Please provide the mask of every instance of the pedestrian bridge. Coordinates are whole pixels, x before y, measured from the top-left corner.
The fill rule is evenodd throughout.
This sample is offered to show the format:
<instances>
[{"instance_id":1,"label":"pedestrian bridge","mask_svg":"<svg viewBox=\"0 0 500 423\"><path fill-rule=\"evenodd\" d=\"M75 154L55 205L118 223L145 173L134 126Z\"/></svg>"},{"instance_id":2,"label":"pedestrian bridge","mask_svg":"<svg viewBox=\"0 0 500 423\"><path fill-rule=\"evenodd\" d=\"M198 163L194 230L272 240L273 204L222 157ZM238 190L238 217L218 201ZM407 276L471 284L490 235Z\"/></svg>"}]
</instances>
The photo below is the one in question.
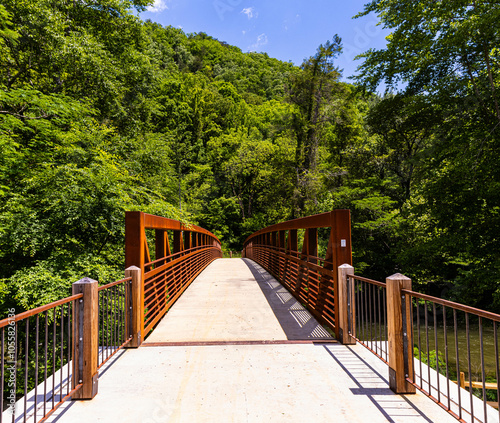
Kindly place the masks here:
<instances>
[{"instance_id":1,"label":"pedestrian bridge","mask_svg":"<svg viewBox=\"0 0 500 423\"><path fill-rule=\"evenodd\" d=\"M344 209L266 227L246 239L241 258L222 259L221 245L217 237L203 228L133 211L126 215L125 279L105 284L86 278L74 283L71 297L0 320L2 356L1 363L2 397L0 421L11 422L226 422L383 421L400 422L499 422L499 376L498 330L499 315L412 291L410 279L398 273L381 282L355 275L351 255L350 212Z\"/></svg>"},{"instance_id":2,"label":"pedestrian bridge","mask_svg":"<svg viewBox=\"0 0 500 423\"><path fill-rule=\"evenodd\" d=\"M248 259L219 259L210 264L196 279L138 349L129 349L120 354L100 373L98 394L93 400L66 402L52 417L52 421L73 423L104 422L308 422L384 422L388 421L443 422L456 420L422 394L403 396L395 394L389 389L386 366L362 346L344 346L338 343L288 291L259 265Z\"/></svg>"}]
</instances>

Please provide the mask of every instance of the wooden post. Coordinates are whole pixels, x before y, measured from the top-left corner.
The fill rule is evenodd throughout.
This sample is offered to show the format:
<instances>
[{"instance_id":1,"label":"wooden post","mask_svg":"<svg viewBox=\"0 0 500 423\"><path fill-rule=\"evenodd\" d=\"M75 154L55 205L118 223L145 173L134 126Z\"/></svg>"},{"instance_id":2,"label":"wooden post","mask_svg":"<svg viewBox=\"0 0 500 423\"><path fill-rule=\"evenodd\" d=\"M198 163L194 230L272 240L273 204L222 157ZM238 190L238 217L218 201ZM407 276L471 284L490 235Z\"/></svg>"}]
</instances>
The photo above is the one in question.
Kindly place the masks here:
<instances>
[{"instance_id":1,"label":"wooden post","mask_svg":"<svg viewBox=\"0 0 500 423\"><path fill-rule=\"evenodd\" d=\"M84 278L79 281L72 284L72 295L83 294L83 298L76 300L73 304L73 323L72 327L73 335L73 369L72 386L73 390L78 384L83 384L82 388L75 393L71 398L81 400L94 398L98 391L98 323L99 319L98 308L98 282L89 278Z\"/></svg>"},{"instance_id":2,"label":"wooden post","mask_svg":"<svg viewBox=\"0 0 500 423\"><path fill-rule=\"evenodd\" d=\"M348 264L344 264L338 267L339 307L338 319L339 331L339 341L345 345L352 345L356 344L356 340L349 335L349 329L355 337L354 327L355 329L354 320L355 313L354 290L354 282L353 278L347 278L348 275L354 275L354 267Z\"/></svg>"},{"instance_id":3,"label":"wooden post","mask_svg":"<svg viewBox=\"0 0 500 423\"><path fill-rule=\"evenodd\" d=\"M412 324L411 301L400 291L403 289L411 290L411 279L401 274L396 274L386 278L387 302L388 338L389 364L389 384L392 391L398 394L412 394L416 392L416 387L406 381L407 376L414 380L413 355L412 328Z\"/></svg>"},{"instance_id":4,"label":"wooden post","mask_svg":"<svg viewBox=\"0 0 500 423\"><path fill-rule=\"evenodd\" d=\"M141 321L142 311L144 307L144 299L141 295L141 288L142 284L141 275L141 270L135 266L131 266L125 270L125 277L127 278L132 277L131 281L126 282L125 297L125 303L128 311L125 314L125 320L126 338L131 340L127 346L127 348L136 348L140 346L142 342Z\"/></svg>"}]
</instances>

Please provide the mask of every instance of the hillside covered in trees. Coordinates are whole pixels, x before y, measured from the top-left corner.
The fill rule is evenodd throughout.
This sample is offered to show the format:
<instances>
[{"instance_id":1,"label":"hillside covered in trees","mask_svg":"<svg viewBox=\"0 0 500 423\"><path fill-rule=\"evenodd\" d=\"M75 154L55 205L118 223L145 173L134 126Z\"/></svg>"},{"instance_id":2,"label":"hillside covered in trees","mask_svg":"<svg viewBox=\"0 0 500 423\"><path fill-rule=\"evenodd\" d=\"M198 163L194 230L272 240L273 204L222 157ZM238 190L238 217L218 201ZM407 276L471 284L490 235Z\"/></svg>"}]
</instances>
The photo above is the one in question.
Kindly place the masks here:
<instances>
[{"instance_id":1,"label":"hillside covered in trees","mask_svg":"<svg viewBox=\"0 0 500 423\"><path fill-rule=\"evenodd\" d=\"M298 67L258 53L246 53L204 33L186 34L179 29L142 21L131 12L144 10L147 0L38 1L1 0L0 11L0 304L27 309L68 295L70 284L85 275L106 282L123 276L124 211L137 210L198 224L217 234L226 249L238 250L247 235L271 223L339 208L352 209L355 272L380 280L397 271L410 276L418 290L500 312L500 181L499 34L500 6L490 2L372 1L361 14L376 13L391 32L386 49L365 52L358 77L353 83L342 82L334 60L342 53L342 41L336 34ZM381 81L394 91L383 96L374 94Z\"/></svg>"}]
</instances>

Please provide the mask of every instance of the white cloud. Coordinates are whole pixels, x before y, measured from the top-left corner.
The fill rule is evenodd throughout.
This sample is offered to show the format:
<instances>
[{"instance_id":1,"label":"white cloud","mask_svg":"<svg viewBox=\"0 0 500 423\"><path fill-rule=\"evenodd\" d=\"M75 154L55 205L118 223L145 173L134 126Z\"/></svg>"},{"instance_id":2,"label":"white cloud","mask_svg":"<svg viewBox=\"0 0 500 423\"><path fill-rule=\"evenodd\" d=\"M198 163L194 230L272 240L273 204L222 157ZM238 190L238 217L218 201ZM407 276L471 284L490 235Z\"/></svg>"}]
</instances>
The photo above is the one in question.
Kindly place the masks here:
<instances>
[{"instance_id":1,"label":"white cloud","mask_svg":"<svg viewBox=\"0 0 500 423\"><path fill-rule=\"evenodd\" d=\"M268 38L266 34L264 32L257 37L256 43L252 45L248 48L250 52L251 51L255 51L260 47L266 45L268 42Z\"/></svg>"},{"instance_id":2,"label":"white cloud","mask_svg":"<svg viewBox=\"0 0 500 423\"><path fill-rule=\"evenodd\" d=\"M148 7L147 9L149 12L156 13L160 12L164 10L168 9L167 2L167 0L154 0L154 4L153 5Z\"/></svg>"},{"instance_id":3,"label":"white cloud","mask_svg":"<svg viewBox=\"0 0 500 423\"><path fill-rule=\"evenodd\" d=\"M240 12L242 13L246 15L247 15L248 19L252 19L253 17L257 17L257 14L254 14L254 8L252 7L247 7L249 8L245 8Z\"/></svg>"}]
</instances>

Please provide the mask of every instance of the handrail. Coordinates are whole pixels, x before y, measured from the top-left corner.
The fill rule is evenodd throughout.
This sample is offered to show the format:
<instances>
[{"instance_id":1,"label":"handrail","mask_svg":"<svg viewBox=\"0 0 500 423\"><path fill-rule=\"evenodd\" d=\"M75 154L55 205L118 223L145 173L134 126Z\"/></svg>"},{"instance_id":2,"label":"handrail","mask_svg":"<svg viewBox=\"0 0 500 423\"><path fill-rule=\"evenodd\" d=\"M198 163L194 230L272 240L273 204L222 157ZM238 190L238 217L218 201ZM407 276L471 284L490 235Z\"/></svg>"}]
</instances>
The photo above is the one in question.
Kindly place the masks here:
<instances>
[{"instance_id":1,"label":"handrail","mask_svg":"<svg viewBox=\"0 0 500 423\"><path fill-rule=\"evenodd\" d=\"M139 212L126 213L126 255L127 269L123 279L100 286L97 281L85 277L72 285L72 296L17 314L11 309L8 318L0 321L0 380L0 422L6 396L17 420L20 415L23 420L45 421L67 399L91 399L97 394L99 369L122 348L134 348L140 345L145 326L145 307L148 332L199 273L212 261L222 256L219 238L203 228ZM156 259L151 261L146 235L146 229L154 229L156 233ZM13 381L13 394L4 390L6 380ZM157 297L163 289L163 302ZM149 298L143 297L147 291Z\"/></svg>"},{"instance_id":2,"label":"handrail","mask_svg":"<svg viewBox=\"0 0 500 423\"><path fill-rule=\"evenodd\" d=\"M0 321L0 329L8 325L12 322L18 322L25 319L36 315L54 308L68 303L83 297L82 293L71 296L33 309L17 314L11 318L7 318Z\"/></svg>"},{"instance_id":3,"label":"handrail","mask_svg":"<svg viewBox=\"0 0 500 423\"><path fill-rule=\"evenodd\" d=\"M258 231L248 237L245 241L243 251L243 256L256 261L280 281L300 302L304 304L317 320L326 325L339 337L339 328L337 323L338 299L338 280L337 267L345 263L352 264L350 210L334 210L334 211L292 220L269 226ZM324 258L318 257L318 228L329 228L330 232L326 254ZM303 244L300 253L298 242L299 238L298 233L299 229L304 231Z\"/></svg>"},{"instance_id":4,"label":"handrail","mask_svg":"<svg viewBox=\"0 0 500 423\"><path fill-rule=\"evenodd\" d=\"M500 315L495 313L490 312L480 309L447 300L445 300L435 297L417 292L403 289L402 293L409 295L413 297L428 301L458 310L491 320L496 322L500 322Z\"/></svg>"},{"instance_id":5,"label":"handrail","mask_svg":"<svg viewBox=\"0 0 500 423\"><path fill-rule=\"evenodd\" d=\"M340 341L348 344L358 342L388 364L390 388L399 393L412 393L419 390L460 421L475 421L479 422L498 421L500 405L500 390L498 384L500 377L500 364L498 330L500 323L500 315L458 303L411 290L411 280L400 274L389 276L384 283L355 275L352 266L340 266L339 271L341 298L340 303L341 329L349 334ZM486 390L490 390L489 399Z\"/></svg>"},{"instance_id":6,"label":"handrail","mask_svg":"<svg viewBox=\"0 0 500 423\"><path fill-rule=\"evenodd\" d=\"M215 259L222 257L221 242L214 234L205 229L195 225L190 225L177 221L136 211L126 212L125 251L126 267L137 266L140 270L142 282L140 296L140 319L139 345L150 332L177 299L191 283L199 273ZM154 249L155 258L152 258L146 234L147 230L155 230Z\"/></svg>"},{"instance_id":7,"label":"handrail","mask_svg":"<svg viewBox=\"0 0 500 423\"><path fill-rule=\"evenodd\" d=\"M498 331L500 320L500 315L458 303L423 294L407 289L402 289L400 293L408 298L407 303L412 304L413 312L409 319L413 320L413 337L417 356L415 372L407 377L407 381L423 392L451 414L460 420L484 422L498 420L500 412L490 407L500 408L500 391L497 383L500 378L500 364ZM494 403L488 399L486 390L492 388L487 385L487 377L495 380L496 397ZM464 384L456 384L455 381L462 373L467 380ZM463 388L467 385L472 388L467 391Z\"/></svg>"},{"instance_id":8,"label":"handrail","mask_svg":"<svg viewBox=\"0 0 500 423\"><path fill-rule=\"evenodd\" d=\"M0 420L4 412L12 415L12 421L22 418L23 420L44 421L67 399L81 392L82 384L75 381L76 377L73 364L74 350L73 346L75 335L73 329L75 325L75 308L77 303L82 302L85 294L77 294L18 314L12 309L8 318L0 321L0 351L2 351L0 365L1 380L0 389ZM8 406L9 412L4 408L4 404Z\"/></svg>"}]
</instances>

